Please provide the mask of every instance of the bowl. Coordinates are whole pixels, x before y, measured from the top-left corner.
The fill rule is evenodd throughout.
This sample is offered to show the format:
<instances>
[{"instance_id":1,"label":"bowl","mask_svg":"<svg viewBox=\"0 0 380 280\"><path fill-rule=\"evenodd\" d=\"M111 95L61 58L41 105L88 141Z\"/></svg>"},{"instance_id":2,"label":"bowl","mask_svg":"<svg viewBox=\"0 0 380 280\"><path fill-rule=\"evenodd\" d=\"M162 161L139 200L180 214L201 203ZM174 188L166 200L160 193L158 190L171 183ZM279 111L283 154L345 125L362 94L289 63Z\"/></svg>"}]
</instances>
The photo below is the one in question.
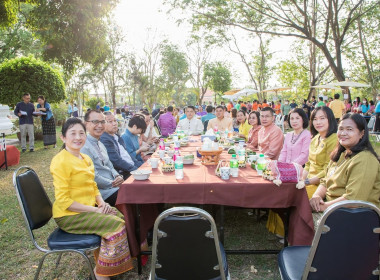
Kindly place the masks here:
<instances>
[{"instance_id":1,"label":"bowl","mask_svg":"<svg viewBox=\"0 0 380 280\"><path fill-rule=\"evenodd\" d=\"M147 180L152 172L151 170L135 170L130 172L136 181L137 180Z\"/></svg>"},{"instance_id":2,"label":"bowl","mask_svg":"<svg viewBox=\"0 0 380 280\"><path fill-rule=\"evenodd\" d=\"M188 159L184 158L183 160L183 164L189 164L189 165L194 163L194 158L190 159L192 158L186 158Z\"/></svg>"}]
</instances>

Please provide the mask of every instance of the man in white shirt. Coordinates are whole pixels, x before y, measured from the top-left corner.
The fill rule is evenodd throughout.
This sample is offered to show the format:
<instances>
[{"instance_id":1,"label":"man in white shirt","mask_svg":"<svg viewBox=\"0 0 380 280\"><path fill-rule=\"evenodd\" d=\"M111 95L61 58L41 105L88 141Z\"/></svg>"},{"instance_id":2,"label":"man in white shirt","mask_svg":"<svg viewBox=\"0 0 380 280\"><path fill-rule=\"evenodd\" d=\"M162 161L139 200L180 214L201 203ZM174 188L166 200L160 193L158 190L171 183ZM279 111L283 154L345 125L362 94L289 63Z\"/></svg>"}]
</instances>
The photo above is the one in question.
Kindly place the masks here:
<instances>
[{"instance_id":1,"label":"man in white shirt","mask_svg":"<svg viewBox=\"0 0 380 280\"><path fill-rule=\"evenodd\" d=\"M177 130L182 130L187 131L191 135L200 135L202 132L204 127L200 119L197 119L194 106L187 106L186 111L185 109L186 118L179 121L178 125L177 126Z\"/></svg>"},{"instance_id":2,"label":"man in white shirt","mask_svg":"<svg viewBox=\"0 0 380 280\"><path fill-rule=\"evenodd\" d=\"M105 127L105 132L101 135L100 140L104 145L106 147L108 155L114 167L119 173L123 174L125 180L130 174L129 172L137 169L137 167L129 154L126 150L124 141L120 136L115 133L118 131L118 125L117 121L112 113L108 111L104 113L106 122Z\"/></svg>"}]
</instances>

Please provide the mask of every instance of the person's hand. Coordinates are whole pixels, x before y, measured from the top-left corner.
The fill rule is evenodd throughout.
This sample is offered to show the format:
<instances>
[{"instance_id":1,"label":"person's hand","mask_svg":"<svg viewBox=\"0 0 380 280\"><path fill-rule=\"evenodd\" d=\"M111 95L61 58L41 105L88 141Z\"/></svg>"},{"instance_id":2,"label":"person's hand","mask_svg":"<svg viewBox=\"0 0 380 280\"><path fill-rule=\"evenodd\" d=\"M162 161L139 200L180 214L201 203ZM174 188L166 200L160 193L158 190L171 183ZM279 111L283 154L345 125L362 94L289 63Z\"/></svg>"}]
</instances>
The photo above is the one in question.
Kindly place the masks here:
<instances>
[{"instance_id":1,"label":"person's hand","mask_svg":"<svg viewBox=\"0 0 380 280\"><path fill-rule=\"evenodd\" d=\"M159 143L160 139L157 137L153 137L152 140L154 143Z\"/></svg>"},{"instance_id":2,"label":"person's hand","mask_svg":"<svg viewBox=\"0 0 380 280\"><path fill-rule=\"evenodd\" d=\"M112 183L112 187L119 187L124 181L123 177L121 176L117 176L113 182Z\"/></svg>"},{"instance_id":3,"label":"person's hand","mask_svg":"<svg viewBox=\"0 0 380 280\"><path fill-rule=\"evenodd\" d=\"M116 214L116 210L115 210L107 203L104 202L98 205L98 210L95 212L99 213L108 214L114 214L112 215Z\"/></svg>"},{"instance_id":4,"label":"person's hand","mask_svg":"<svg viewBox=\"0 0 380 280\"><path fill-rule=\"evenodd\" d=\"M313 195L311 199L308 201L310 201L310 205L313 211L319 212L324 211L321 209L323 205L324 206L325 203L322 198L318 195Z\"/></svg>"},{"instance_id":5,"label":"person's hand","mask_svg":"<svg viewBox=\"0 0 380 280\"><path fill-rule=\"evenodd\" d=\"M149 148L149 146L145 143L143 143L140 148L140 150L144 152L148 150Z\"/></svg>"}]
</instances>

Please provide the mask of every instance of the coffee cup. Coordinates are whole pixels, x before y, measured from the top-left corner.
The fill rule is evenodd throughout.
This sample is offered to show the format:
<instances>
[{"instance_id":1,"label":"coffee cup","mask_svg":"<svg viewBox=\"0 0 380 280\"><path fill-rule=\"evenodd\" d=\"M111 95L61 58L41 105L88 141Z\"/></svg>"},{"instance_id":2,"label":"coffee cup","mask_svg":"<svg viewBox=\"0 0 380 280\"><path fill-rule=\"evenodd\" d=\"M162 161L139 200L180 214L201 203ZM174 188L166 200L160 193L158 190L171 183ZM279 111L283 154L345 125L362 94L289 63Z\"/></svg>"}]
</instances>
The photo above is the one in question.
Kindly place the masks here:
<instances>
[{"instance_id":1,"label":"coffee cup","mask_svg":"<svg viewBox=\"0 0 380 280\"><path fill-rule=\"evenodd\" d=\"M247 162L251 164L251 163L256 162L258 157L256 156L258 155L249 155L247 161Z\"/></svg>"},{"instance_id":2,"label":"coffee cup","mask_svg":"<svg viewBox=\"0 0 380 280\"><path fill-rule=\"evenodd\" d=\"M229 180L230 176L230 167L221 167L220 169L220 173L221 179L225 180Z\"/></svg>"},{"instance_id":3,"label":"coffee cup","mask_svg":"<svg viewBox=\"0 0 380 280\"><path fill-rule=\"evenodd\" d=\"M150 158L148 161L152 168L158 168L159 160L158 158Z\"/></svg>"},{"instance_id":4,"label":"coffee cup","mask_svg":"<svg viewBox=\"0 0 380 280\"><path fill-rule=\"evenodd\" d=\"M159 150L158 152L159 154L159 156L162 160L165 156L165 150Z\"/></svg>"},{"instance_id":5,"label":"coffee cup","mask_svg":"<svg viewBox=\"0 0 380 280\"><path fill-rule=\"evenodd\" d=\"M166 164L173 164L173 159L171 157L167 156L166 155L163 159Z\"/></svg>"}]
</instances>

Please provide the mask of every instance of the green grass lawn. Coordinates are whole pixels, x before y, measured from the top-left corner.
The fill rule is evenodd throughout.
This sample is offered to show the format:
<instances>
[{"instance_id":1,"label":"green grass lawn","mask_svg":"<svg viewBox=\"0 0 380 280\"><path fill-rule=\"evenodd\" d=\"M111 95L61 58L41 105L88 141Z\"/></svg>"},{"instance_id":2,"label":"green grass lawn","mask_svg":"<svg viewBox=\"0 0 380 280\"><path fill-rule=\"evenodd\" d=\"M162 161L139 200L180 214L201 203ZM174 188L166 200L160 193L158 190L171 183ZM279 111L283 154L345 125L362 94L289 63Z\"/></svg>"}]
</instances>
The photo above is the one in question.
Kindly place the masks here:
<instances>
[{"instance_id":1,"label":"green grass lawn","mask_svg":"<svg viewBox=\"0 0 380 280\"><path fill-rule=\"evenodd\" d=\"M38 263L42 253L35 249L31 242L22 217L12 183L12 176L15 169L20 166L26 165L35 169L50 198L53 200L53 186L49 168L52 157L58 152L60 148L44 150L42 142L37 140L34 153L26 152L21 155L19 166L11 166L8 171L0 170L0 189L1 193L0 200L0 254L1 266L0 279L33 279ZM259 249L267 248L278 249L282 246L274 236L265 229L265 221L257 222L255 215L249 215L250 209L234 209L226 211L225 231L225 240L226 248ZM227 255L232 279L280 279L277 266L277 255ZM59 267L55 271L55 264L56 256L48 256L40 275L40 279L87 279L89 274L80 257L70 254L64 256ZM36 232L37 240L46 247L46 239L49 234L56 226L52 219L47 226ZM113 279L148 279L150 262L143 270L143 278L138 277L137 268ZM374 146L380 155L380 144ZM58 140L58 148L63 144Z\"/></svg>"}]
</instances>

